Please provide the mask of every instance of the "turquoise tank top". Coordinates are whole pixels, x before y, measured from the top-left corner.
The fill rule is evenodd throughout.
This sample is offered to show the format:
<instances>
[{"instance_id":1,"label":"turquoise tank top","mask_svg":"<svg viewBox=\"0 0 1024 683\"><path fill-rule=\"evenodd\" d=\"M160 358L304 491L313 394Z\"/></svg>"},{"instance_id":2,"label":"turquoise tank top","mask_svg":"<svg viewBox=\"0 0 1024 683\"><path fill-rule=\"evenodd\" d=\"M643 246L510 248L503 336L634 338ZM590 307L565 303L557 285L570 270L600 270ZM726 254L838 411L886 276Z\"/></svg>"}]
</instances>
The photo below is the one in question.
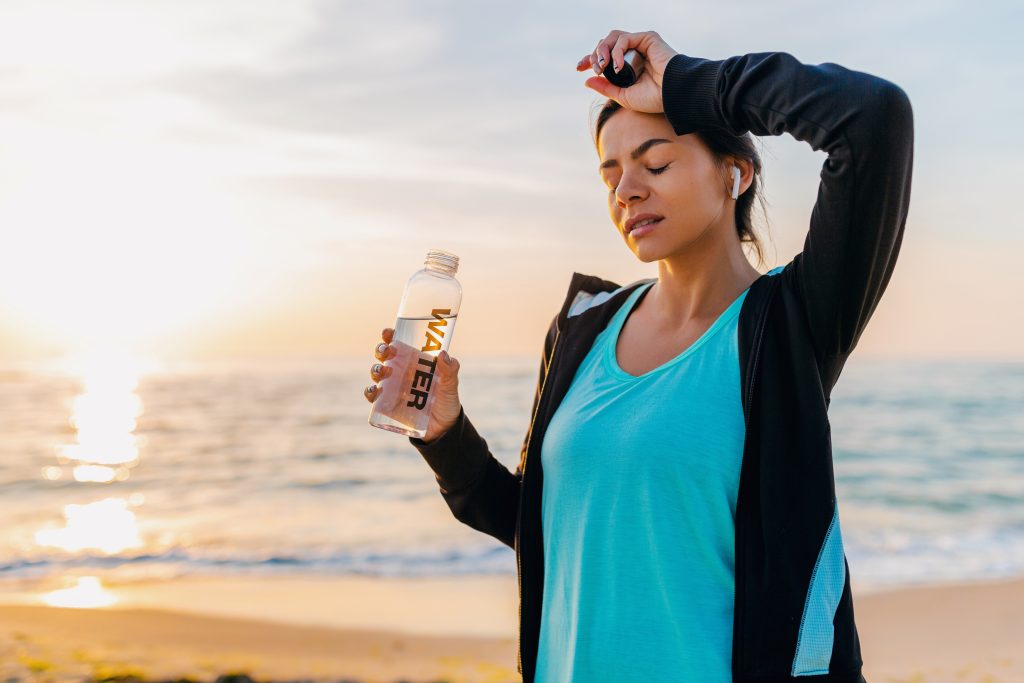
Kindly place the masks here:
<instances>
[{"instance_id":1,"label":"turquoise tank top","mask_svg":"<svg viewBox=\"0 0 1024 683\"><path fill-rule=\"evenodd\" d=\"M546 429L541 450L543 472L542 519L545 572L536 683L673 680L730 683L734 592L735 511L745 433L737 338L738 315L748 287L695 342L673 359L637 377L618 366L614 348L627 316L653 282L637 287L598 335Z\"/></svg>"}]
</instances>

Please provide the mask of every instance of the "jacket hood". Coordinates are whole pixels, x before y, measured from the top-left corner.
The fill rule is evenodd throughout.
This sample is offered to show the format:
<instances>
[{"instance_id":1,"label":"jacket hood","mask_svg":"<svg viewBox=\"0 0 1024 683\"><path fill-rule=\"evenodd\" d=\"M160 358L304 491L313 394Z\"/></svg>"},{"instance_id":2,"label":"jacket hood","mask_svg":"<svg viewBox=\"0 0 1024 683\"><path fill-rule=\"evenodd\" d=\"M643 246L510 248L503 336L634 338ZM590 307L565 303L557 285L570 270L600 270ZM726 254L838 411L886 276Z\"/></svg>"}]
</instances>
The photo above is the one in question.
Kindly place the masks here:
<instances>
[{"instance_id":1,"label":"jacket hood","mask_svg":"<svg viewBox=\"0 0 1024 683\"><path fill-rule=\"evenodd\" d=\"M620 292L627 290L644 283L654 281L658 278L645 278L623 285L592 275L573 271L571 279L562 306L557 317L557 323L558 329L562 329L569 318L575 316L592 307L603 303Z\"/></svg>"}]
</instances>

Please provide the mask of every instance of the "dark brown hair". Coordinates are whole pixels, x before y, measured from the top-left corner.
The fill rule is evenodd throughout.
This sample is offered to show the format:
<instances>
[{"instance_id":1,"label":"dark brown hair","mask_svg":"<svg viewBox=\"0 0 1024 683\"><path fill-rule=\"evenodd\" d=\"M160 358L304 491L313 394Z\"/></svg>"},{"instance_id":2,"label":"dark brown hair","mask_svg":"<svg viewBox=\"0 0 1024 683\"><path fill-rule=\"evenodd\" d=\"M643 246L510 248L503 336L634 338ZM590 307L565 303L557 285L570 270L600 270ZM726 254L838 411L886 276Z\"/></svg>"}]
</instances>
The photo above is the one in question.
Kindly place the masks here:
<instances>
[{"instance_id":1,"label":"dark brown hair","mask_svg":"<svg viewBox=\"0 0 1024 683\"><path fill-rule=\"evenodd\" d=\"M753 165L753 178L749 187L736 199L735 218L737 230L741 243L748 243L752 245L757 254L759 266L764 264L764 256L760 239L755 233L752 221L752 212L753 202L756 197L760 203L767 225L767 213L765 209L765 201L761 190L762 180L762 164L760 154L755 147L754 139L749 132L739 136L735 135L724 129L707 129L694 132L711 153L720 169L725 171L726 157L730 156L746 159ZM600 106L593 132L593 140L596 147L602 129L610 117L623 107L616 100L608 99Z\"/></svg>"}]
</instances>

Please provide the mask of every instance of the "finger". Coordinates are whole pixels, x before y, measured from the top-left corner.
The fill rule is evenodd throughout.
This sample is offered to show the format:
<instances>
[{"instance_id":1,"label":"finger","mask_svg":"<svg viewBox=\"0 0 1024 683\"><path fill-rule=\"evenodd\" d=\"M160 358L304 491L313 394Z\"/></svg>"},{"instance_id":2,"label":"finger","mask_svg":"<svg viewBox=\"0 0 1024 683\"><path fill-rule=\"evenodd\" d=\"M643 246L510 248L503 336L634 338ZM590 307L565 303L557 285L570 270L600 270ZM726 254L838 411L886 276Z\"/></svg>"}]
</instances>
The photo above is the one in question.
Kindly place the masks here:
<instances>
[{"instance_id":1,"label":"finger","mask_svg":"<svg viewBox=\"0 0 1024 683\"><path fill-rule=\"evenodd\" d=\"M595 59L594 70L596 74L600 75L608 65L610 61L610 48L602 43L595 52Z\"/></svg>"},{"instance_id":2,"label":"finger","mask_svg":"<svg viewBox=\"0 0 1024 683\"><path fill-rule=\"evenodd\" d=\"M446 386L454 386L458 379L458 373L460 366L458 360L448 354L447 351L442 351L438 356L439 363L444 369L440 376L440 380Z\"/></svg>"},{"instance_id":3,"label":"finger","mask_svg":"<svg viewBox=\"0 0 1024 683\"><path fill-rule=\"evenodd\" d=\"M611 55L610 51L611 47L618 38L624 32L620 30L612 30L605 38L598 42L593 54L593 66L596 74L600 74L608 65L610 61Z\"/></svg>"},{"instance_id":4,"label":"finger","mask_svg":"<svg viewBox=\"0 0 1024 683\"><path fill-rule=\"evenodd\" d=\"M367 386L364 390L364 396L368 401L372 403L376 399L379 394L379 389L378 385L374 384Z\"/></svg>"},{"instance_id":5,"label":"finger","mask_svg":"<svg viewBox=\"0 0 1024 683\"><path fill-rule=\"evenodd\" d=\"M625 51L633 46L634 41L633 39L636 34L624 33L617 38L610 51L610 58L614 66L613 67L616 73L622 68Z\"/></svg>"},{"instance_id":6,"label":"finger","mask_svg":"<svg viewBox=\"0 0 1024 683\"><path fill-rule=\"evenodd\" d=\"M376 382L390 376L393 370L390 366L387 366L380 363L377 363L371 366L370 373L371 378Z\"/></svg>"},{"instance_id":7,"label":"finger","mask_svg":"<svg viewBox=\"0 0 1024 683\"><path fill-rule=\"evenodd\" d=\"M377 359L382 361L386 360L390 357L393 347L386 342L380 342L375 348L374 354Z\"/></svg>"},{"instance_id":8,"label":"finger","mask_svg":"<svg viewBox=\"0 0 1024 683\"><path fill-rule=\"evenodd\" d=\"M579 71L589 68L591 65L591 55L586 55L578 62L576 67L578 72Z\"/></svg>"},{"instance_id":9,"label":"finger","mask_svg":"<svg viewBox=\"0 0 1024 683\"><path fill-rule=\"evenodd\" d=\"M382 331L381 335L384 342L390 343L393 337L394 329L389 327L385 327Z\"/></svg>"},{"instance_id":10,"label":"finger","mask_svg":"<svg viewBox=\"0 0 1024 683\"><path fill-rule=\"evenodd\" d=\"M613 99L621 105L623 104L619 98L624 88L616 86L602 76L595 76L587 79L583 84L597 92L606 98Z\"/></svg>"},{"instance_id":11,"label":"finger","mask_svg":"<svg viewBox=\"0 0 1024 683\"><path fill-rule=\"evenodd\" d=\"M599 41L591 54L590 65L595 74L600 74L603 69L605 64L604 60L605 58L601 51L604 40Z\"/></svg>"}]
</instances>

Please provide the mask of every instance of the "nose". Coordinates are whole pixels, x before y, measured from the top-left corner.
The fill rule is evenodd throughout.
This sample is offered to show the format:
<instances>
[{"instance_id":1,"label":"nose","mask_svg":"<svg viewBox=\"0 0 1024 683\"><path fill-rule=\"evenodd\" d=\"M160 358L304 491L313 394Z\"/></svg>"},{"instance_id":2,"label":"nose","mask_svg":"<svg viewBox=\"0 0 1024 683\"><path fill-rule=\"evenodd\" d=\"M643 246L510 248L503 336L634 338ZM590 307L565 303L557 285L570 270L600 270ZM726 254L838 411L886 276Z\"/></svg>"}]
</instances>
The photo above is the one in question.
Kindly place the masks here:
<instances>
[{"instance_id":1,"label":"nose","mask_svg":"<svg viewBox=\"0 0 1024 683\"><path fill-rule=\"evenodd\" d=\"M627 170L623 174L615 190L615 198L620 208L624 208L634 201L643 199L648 191L637 173Z\"/></svg>"}]
</instances>

